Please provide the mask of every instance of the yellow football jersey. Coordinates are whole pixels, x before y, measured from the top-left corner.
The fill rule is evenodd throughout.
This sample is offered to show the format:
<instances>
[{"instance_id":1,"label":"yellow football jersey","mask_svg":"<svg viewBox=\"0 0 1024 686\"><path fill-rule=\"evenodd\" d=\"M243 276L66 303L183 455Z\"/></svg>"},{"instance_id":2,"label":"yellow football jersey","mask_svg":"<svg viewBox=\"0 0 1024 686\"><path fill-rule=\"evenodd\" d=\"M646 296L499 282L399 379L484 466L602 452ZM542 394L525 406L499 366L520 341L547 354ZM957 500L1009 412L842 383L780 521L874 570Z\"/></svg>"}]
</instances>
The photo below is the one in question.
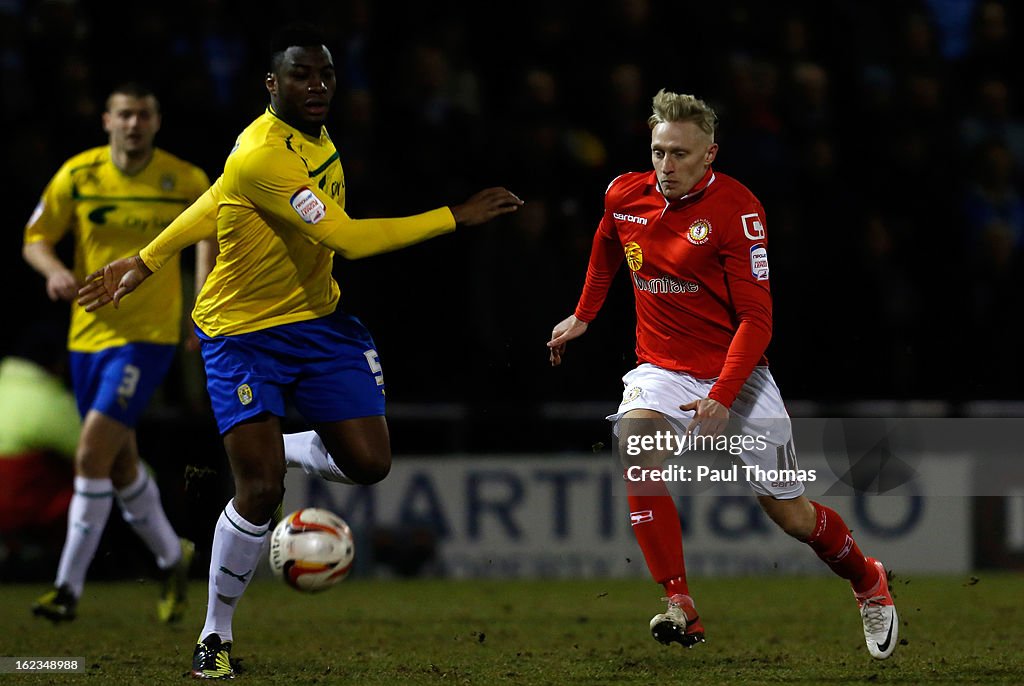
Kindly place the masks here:
<instances>
[{"instance_id":1,"label":"yellow football jersey","mask_svg":"<svg viewBox=\"0 0 1024 686\"><path fill-rule=\"evenodd\" d=\"M92 272L117 259L137 253L198 198L210 184L204 170L158 148L144 170L129 176L113 165L109 145L88 150L69 159L51 179L25 228L25 244L43 240L55 245L71 230L74 236L74 274L80 283ZM103 308L90 313L73 303L69 336L69 350L91 352L131 342L177 344L181 334L182 289L178 256L118 308Z\"/></svg>"},{"instance_id":2,"label":"yellow football jersey","mask_svg":"<svg viewBox=\"0 0 1024 686\"><path fill-rule=\"evenodd\" d=\"M455 229L454 217L447 206L411 217L353 220L344 212L345 192L343 171L336 148L323 127L316 138L289 126L269 109L241 133L225 164L224 172L204 196L181 215L139 255L157 275L165 263L186 246L216 234L219 250L216 263L197 299L192 319L209 336L239 334L324 316L334 311L339 298L339 287L331 274L334 252L351 259L397 249Z\"/></svg>"}]
</instances>

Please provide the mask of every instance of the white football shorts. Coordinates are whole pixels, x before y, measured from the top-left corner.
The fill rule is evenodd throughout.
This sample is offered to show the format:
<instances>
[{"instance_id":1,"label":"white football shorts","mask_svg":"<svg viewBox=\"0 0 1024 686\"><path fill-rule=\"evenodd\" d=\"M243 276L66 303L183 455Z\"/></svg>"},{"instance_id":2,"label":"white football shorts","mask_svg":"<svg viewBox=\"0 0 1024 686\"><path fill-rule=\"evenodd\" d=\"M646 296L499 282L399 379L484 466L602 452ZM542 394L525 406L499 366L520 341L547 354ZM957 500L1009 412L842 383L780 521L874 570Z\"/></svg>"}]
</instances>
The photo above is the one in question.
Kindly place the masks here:
<instances>
[{"instance_id":1,"label":"white football shorts","mask_svg":"<svg viewBox=\"0 0 1024 686\"><path fill-rule=\"evenodd\" d=\"M737 457L745 465L759 467L754 473L775 474L794 472L798 469L790 419L775 381L766 365L754 369L730 409L730 432L752 437L743 443L743 448ZM614 422L614 434L618 436L623 415L633 410L643 409L657 411L666 417L678 435L683 437L694 413L679 409L680 405L707 397L715 381L698 379L686 373L671 371L649 363L643 363L623 376L624 391L617 413L607 416L608 420ZM792 499L804 494L804 485L800 480L747 480L755 493L781 499Z\"/></svg>"}]
</instances>

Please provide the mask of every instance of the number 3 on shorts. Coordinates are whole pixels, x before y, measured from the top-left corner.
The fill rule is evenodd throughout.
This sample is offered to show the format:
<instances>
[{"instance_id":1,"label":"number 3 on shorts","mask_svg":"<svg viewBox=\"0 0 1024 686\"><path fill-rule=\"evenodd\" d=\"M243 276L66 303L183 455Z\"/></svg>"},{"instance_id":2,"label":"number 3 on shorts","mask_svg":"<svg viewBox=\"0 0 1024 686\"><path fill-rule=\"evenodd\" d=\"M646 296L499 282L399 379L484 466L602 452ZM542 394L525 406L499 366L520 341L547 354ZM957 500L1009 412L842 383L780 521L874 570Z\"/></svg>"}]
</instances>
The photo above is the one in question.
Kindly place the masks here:
<instances>
[{"instance_id":1,"label":"number 3 on shorts","mask_svg":"<svg viewBox=\"0 0 1024 686\"><path fill-rule=\"evenodd\" d=\"M138 366L130 364L126 364L123 369L123 374L121 382L118 387L117 392L119 396L126 398L130 398L134 396L141 376L141 372Z\"/></svg>"},{"instance_id":2,"label":"number 3 on shorts","mask_svg":"<svg viewBox=\"0 0 1024 686\"><path fill-rule=\"evenodd\" d=\"M377 386L383 386L384 384L382 369L376 350L371 349L364 352L364 354L370 369L374 376Z\"/></svg>"}]
</instances>

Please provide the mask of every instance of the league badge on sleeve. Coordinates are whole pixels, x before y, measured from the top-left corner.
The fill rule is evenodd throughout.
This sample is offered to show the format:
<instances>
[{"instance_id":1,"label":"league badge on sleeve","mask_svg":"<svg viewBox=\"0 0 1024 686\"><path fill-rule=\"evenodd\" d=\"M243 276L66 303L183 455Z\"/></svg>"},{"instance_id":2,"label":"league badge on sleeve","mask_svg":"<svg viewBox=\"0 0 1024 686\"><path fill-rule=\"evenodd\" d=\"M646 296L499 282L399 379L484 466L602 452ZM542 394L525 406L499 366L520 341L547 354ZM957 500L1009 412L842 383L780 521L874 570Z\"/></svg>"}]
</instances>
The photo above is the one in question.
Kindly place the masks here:
<instances>
[{"instance_id":1,"label":"league badge on sleeve","mask_svg":"<svg viewBox=\"0 0 1024 686\"><path fill-rule=\"evenodd\" d=\"M290 203L298 215L308 224L317 224L326 214L326 205L307 187L303 187L291 196Z\"/></svg>"},{"instance_id":2,"label":"league badge on sleeve","mask_svg":"<svg viewBox=\"0 0 1024 686\"><path fill-rule=\"evenodd\" d=\"M752 274L757 281L765 281L769 279L769 268L766 249L763 244L756 244L750 248L750 261Z\"/></svg>"}]
</instances>

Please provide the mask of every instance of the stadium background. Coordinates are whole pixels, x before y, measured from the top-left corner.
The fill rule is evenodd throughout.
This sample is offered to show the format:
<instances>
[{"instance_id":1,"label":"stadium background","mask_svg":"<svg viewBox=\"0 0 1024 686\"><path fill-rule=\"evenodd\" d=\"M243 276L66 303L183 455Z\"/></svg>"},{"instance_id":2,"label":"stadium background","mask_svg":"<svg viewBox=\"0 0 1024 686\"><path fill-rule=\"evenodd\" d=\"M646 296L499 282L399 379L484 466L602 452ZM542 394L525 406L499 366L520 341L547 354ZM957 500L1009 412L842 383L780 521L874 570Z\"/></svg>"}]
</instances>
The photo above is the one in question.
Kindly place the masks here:
<instances>
[{"instance_id":1,"label":"stadium background","mask_svg":"<svg viewBox=\"0 0 1024 686\"><path fill-rule=\"evenodd\" d=\"M647 117L651 95L660 87L698 94L715 106L722 120L717 168L747 184L765 204L771 243L776 330L767 357L794 415L919 414L949 418L1018 414L1022 372L1013 343L1022 299L1020 260L1024 238L1022 76L1010 56L1020 20L1010 3L972 1L767 3L733 0L714 4L626 0L598 4L525 2L495 18L487 5L446 2L383 7L373 2L308 3L306 16L325 28L341 75L329 126L345 167L349 212L355 216L400 215L457 202L486 185L505 184L528 203L515 217L389 255L336 266L344 307L363 319L374 333L385 370L395 456L583 453L609 440L603 416L619 398L619 376L633 365L632 310L628 284L620 278L598 321L557 370L548 367L544 345L553 324L571 312L579 293L605 186L619 172L649 168ZM0 329L0 352L7 352L22 325L34 319L66 320L67 306L48 302L41 280L20 259L21 228L49 177L71 154L106 141L98 120L111 85L139 78L157 90L165 117L156 144L218 175L236 134L264 108L267 33L295 11L287 6L223 0L138 3L9 0L0 4L5 142L2 178L8 226L0 253L12 324ZM159 472L172 521L202 543L229 484L195 357L183 356L139 429L144 454ZM977 497L970 506L977 537L974 564L1021 561L996 540L994 554L980 552L1000 530L1001 504ZM94 573L131 568L132 535L114 518Z\"/></svg>"}]
</instances>

